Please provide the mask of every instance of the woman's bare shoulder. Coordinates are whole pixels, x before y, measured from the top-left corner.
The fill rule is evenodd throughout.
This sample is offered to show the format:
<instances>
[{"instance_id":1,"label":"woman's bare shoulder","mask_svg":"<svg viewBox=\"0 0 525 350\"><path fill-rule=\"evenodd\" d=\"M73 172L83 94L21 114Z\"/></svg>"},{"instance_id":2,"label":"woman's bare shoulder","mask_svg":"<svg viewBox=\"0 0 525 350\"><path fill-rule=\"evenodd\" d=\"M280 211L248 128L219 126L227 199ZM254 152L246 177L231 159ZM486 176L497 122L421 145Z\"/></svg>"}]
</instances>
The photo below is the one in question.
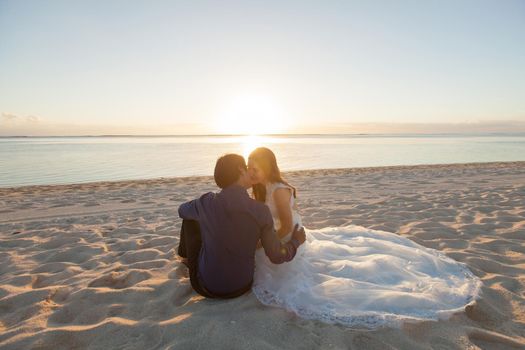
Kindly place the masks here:
<instances>
[{"instance_id":1,"label":"woman's bare shoulder","mask_svg":"<svg viewBox=\"0 0 525 350\"><path fill-rule=\"evenodd\" d=\"M272 195L275 201L284 200L288 201L292 195L293 189L290 187L286 185L282 184L282 186L275 187L273 191L272 190Z\"/></svg>"}]
</instances>

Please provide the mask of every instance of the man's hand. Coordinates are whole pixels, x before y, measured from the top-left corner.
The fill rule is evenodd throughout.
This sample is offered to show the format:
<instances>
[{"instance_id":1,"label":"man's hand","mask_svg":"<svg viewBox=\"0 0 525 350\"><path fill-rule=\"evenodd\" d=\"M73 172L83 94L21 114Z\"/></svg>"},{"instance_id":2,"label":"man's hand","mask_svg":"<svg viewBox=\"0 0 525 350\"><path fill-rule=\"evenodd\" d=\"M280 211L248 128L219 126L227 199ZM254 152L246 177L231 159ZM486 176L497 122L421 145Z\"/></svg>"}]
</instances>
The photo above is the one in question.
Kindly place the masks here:
<instances>
[{"instance_id":1,"label":"man's hand","mask_svg":"<svg viewBox=\"0 0 525 350\"><path fill-rule=\"evenodd\" d=\"M297 223L294 227L294 230L292 234L292 239L296 239L300 245L304 243L306 239L305 232L304 228L302 227L299 228L299 226Z\"/></svg>"}]
</instances>

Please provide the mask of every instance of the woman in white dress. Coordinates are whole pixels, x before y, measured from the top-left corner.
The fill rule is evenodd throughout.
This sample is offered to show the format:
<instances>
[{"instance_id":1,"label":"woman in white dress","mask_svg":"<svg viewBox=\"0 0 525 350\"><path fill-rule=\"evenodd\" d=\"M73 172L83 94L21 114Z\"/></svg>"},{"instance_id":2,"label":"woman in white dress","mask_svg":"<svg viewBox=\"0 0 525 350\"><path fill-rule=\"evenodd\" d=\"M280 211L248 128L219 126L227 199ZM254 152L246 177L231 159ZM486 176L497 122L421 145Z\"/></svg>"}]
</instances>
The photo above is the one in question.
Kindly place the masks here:
<instances>
[{"instance_id":1,"label":"woman in white dress","mask_svg":"<svg viewBox=\"0 0 525 350\"><path fill-rule=\"evenodd\" d=\"M253 292L263 304L285 308L304 318L356 327L374 328L378 326L398 325L407 320L434 320L447 317L462 310L479 296L481 282L465 265L451 259L438 251L421 246L410 240L396 234L352 225L344 227L329 227L316 230L305 229L307 240L298 250L296 257L291 262L278 265L272 264L260 248L256 253L256 267ZM255 199L265 203L270 209L278 236L284 242L289 240L294 225L302 222L296 206L296 189L282 178L275 156L270 149L262 147L251 152L248 161L248 166L253 182L253 194Z\"/></svg>"}]
</instances>

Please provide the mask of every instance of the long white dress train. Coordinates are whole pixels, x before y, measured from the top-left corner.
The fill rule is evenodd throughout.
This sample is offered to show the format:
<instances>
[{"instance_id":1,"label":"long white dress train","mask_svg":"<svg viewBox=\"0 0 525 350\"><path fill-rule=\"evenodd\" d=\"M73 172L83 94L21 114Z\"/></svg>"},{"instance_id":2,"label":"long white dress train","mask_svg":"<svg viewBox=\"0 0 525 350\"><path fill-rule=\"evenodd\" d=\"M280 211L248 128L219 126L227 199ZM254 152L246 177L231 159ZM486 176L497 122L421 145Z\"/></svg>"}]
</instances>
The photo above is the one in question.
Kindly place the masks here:
<instances>
[{"instance_id":1,"label":"long white dress train","mask_svg":"<svg viewBox=\"0 0 525 350\"><path fill-rule=\"evenodd\" d=\"M264 305L282 307L304 318L356 327L374 328L380 326L398 326L405 320L435 320L449 317L453 313L463 310L466 305L473 303L480 293L481 282L465 265L450 258L436 250L427 248L397 234L355 226L329 227L316 230L306 229L307 240L299 249L295 258L290 262L277 265L270 262L262 249L257 250L253 292ZM275 189L286 185L275 183L267 186L267 203L274 218L276 229L280 226L272 194ZM300 217L297 213L292 195L290 204L292 208L294 223L300 223ZM284 240L290 240L289 234Z\"/></svg>"}]
</instances>

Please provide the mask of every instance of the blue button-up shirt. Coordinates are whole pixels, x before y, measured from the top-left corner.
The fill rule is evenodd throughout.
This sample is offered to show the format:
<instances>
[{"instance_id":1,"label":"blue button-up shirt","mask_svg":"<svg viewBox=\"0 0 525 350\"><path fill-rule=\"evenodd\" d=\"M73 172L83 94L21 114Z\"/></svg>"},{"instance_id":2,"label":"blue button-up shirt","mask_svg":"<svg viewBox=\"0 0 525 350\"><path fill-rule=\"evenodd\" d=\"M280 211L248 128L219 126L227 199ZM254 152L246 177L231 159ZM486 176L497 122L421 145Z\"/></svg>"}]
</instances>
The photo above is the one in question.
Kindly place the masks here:
<instances>
[{"instance_id":1,"label":"blue button-up shirt","mask_svg":"<svg viewBox=\"0 0 525 350\"><path fill-rule=\"evenodd\" d=\"M202 245L199 257L198 274L205 288L214 293L221 294L231 293L246 286L252 281L254 272L254 259L257 242L260 238L266 254L272 262L277 264L292 260L296 253L299 243L295 239L285 244L281 244L274 229L272 216L267 206L250 198L245 189L238 185L232 185L217 193L210 192L203 195L199 198L182 204L177 212L182 219L194 220L198 221L201 229Z\"/></svg>"}]
</instances>

